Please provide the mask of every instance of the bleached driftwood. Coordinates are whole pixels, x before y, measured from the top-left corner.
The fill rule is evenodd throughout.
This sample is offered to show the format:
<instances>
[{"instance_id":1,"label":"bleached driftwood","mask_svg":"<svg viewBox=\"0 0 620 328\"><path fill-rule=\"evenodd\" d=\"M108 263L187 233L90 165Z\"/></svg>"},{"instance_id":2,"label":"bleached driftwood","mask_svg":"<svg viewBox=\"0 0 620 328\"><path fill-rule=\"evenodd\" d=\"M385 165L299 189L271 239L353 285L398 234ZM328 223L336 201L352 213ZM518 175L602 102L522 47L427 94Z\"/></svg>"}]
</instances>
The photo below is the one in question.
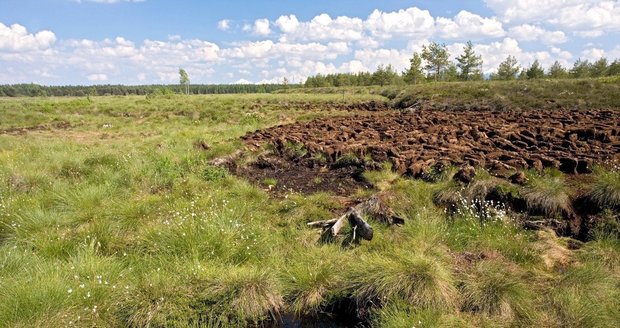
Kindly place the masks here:
<instances>
[{"instance_id":1,"label":"bleached driftwood","mask_svg":"<svg viewBox=\"0 0 620 328\"><path fill-rule=\"evenodd\" d=\"M367 240L372 240L374 232L371 225L362 218L365 215L381 222L392 225L399 225L404 224L404 220L394 214L394 212L385 204L384 195L378 194L365 201L360 203L355 206L350 208L348 211L338 218L327 220L311 222L307 224L310 227L323 229L323 234L332 237L338 236L345 225L348 222L353 232L352 240L356 241L360 238Z\"/></svg>"}]
</instances>

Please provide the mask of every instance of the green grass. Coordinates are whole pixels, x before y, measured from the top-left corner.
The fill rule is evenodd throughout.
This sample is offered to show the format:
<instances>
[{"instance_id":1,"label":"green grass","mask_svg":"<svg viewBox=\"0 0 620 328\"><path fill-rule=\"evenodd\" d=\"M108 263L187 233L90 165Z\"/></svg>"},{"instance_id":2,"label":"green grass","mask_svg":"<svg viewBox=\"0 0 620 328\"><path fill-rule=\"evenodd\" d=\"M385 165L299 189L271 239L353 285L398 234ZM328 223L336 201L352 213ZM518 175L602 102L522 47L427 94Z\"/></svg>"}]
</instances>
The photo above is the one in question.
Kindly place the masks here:
<instances>
[{"instance_id":1,"label":"green grass","mask_svg":"<svg viewBox=\"0 0 620 328\"><path fill-rule=\"evenodd\" d=\"M527 185L522 194L525 199L529 210L534 214L543 215L547 217L570 216L573 212L571 199L569 194L570 192L562 174L558 171L552 170L548 170L541 174L534 173L529 176Z\"/></svg>"},{"instance_id":2,"label":"green grass","mask_svg":"<svg viewBox=\"0 0 620 328\"><path fill-rule=\"evenodd\" d=\"M611 209L620 208L620 170L604 170L599 168L595 171L594 178L595 179L591 186L587 196L594 203L603 208L607 208Z\"/></svg>"},{"instance_id":3,"label":"green grass","mask_svg":"<svg viewBox=\"0 0 620 328\"><path fill-rule=\"evenodd\" d=\"M360 304L365 304L369 302L380 303L388 303L395 299L401 299L416 307L445 310L449 310L455 307L456 292L452 275L447 264L438 256L414 254L398 249L392 256L380 255L370 255L361 257L351 270L349 280L353 282L347 287Z\"/></svg>"},{"instance_id":4,"label":"green grass","mask_svg":"<svg viewBox=\"0 0 620 328\"><path fill-rule=\"evenodd\" d=\"M523 230L511 217L498 211L481 220L480 212L467 210L450 216L434 203L434 194L450 185L450 172L437 175L435 182L402 179L386 164L382 170L364 173L366 178L386 194L395 213L406 220L404 226L392 227L370 220L375 231L374 240L356 245L319 242L319 232L305 226L310 221L331 219L348 206L329 193L272 197L265 190L208 163L214 158L231 154L244 146L239 138L247 132L289 122L353 113L346 111L323 111L320 106L333 107L342 102L342 94L297 94L170 97L111 97L0 99L0 130L45 126L25 133L0 133L0 327L65 326L90 327L218 327L260 325L290 314L306 321L326 317L340 304L370 305L370 325L386 327L437 326L464 327L491 326L617 326L620 254L617 235L609 232L618 215L605 197L609 222L581 250L571 251L572 262L561 271L547 268L541 259L545 252L533 233ZM562 180L551 174L531 178L532 184L524 187L552 200L569 191ZM474 184L461 195L465 200L477 199L496 183L481 172ZM344 102L387 101L382 95L361 92L347 94ZM613 179L601 173L595 186L612 185ZM67 130L53 127L58 121L72 124ZM549 213L563 210L555 202ZM484 258L470 262L462 260L468 256ZM527 190L510 190L506 192L524 194ZM328 160L317 155L317 163ZM197 141L210 147L196 147Z\"/></svg>"},{"instance_id":5,"label":"green grass","mask_svg":"<svg viewBox=\"0 0 620 328\"><path fill-rule=\"evenodd\" d=\"M462 287L463 299L462 307L466 311L476 312L489 316L497 317L504 321L510 322L517 321L522 325L531 322L533 314L533 296L527 286L520 278L517 272L508 265L495 261L491 262L483 261L474 266L471 273L465 276Z\"/></svg>"},{"instance_id":6,"label":"green grass","mask_svg":"<svg viewBox=\"0 0 620 328\"><path fill-rule=\"evenodd\" d=\"M283 90L278 92L287 92L291 94L332 94L341 96L344 89L348 100L360 95L376 94L386 96L396 108L406 108L416 103L425 103L432 107L441 109L447 106L464 110L482 105L503 109L510 108L516 109L541 108L553 109L560 108L577 108L581 109L600 108L620 108L620 100L613 96L620 91L620 85L617 78L563 79L548 79L505 81L483 81L424 83L412 86L384 86L333 88L318 88Z\"/></svg>"}]
</instances>

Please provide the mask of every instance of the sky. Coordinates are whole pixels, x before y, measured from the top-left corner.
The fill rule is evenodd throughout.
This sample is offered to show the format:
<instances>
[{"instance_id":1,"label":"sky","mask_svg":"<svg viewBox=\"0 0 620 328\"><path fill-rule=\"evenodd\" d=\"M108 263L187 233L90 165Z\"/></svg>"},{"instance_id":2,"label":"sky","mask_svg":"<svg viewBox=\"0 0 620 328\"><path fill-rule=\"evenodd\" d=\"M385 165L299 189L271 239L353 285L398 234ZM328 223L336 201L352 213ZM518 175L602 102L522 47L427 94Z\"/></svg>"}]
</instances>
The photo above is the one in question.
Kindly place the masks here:
<instances>
[{"instance_id":1,"label":"sky","mask_svg":"<svg viewBox=\"0 0 620 328\"><path fill-rule=\"evenodd\" d=\"M160 84L179 83L179 67L187 70L192 83L280 83L285 76L291 83L303 82L307 76L344 72L374 71L379 64L392 64L398 71L406 70L413 53L420 51L423 45L433 41L446 44L453 59L461 53L465 43L470 39L484 59L483 72L491 74L508 55L514 55L522 66L528 66L536 59L546 68L556 60L568 68L578 59L620 58L620 1L564 0L517 0L417 1L395 0L370 1L354 0L119 0L0 0L0 84L35 83L46 85L137 84Z\"/></svg>"}]
</instances>

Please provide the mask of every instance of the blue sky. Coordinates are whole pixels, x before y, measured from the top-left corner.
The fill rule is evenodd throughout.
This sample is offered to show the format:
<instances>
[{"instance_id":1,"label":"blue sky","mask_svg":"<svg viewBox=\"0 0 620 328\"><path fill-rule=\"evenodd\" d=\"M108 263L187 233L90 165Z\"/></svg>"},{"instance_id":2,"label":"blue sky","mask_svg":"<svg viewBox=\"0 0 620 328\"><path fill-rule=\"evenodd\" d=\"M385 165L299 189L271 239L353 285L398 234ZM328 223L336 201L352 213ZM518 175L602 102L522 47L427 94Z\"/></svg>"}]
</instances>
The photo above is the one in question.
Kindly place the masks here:
<instances>
[{"instance_id":1,"label":"blue sky","mask_svg":"<svg viewBox=\"0 0 620 328\"><path fill-rule=\"evenodd\" d=\"M458 55L466 41L472 40L485 61L483 69L490 74L507 55L514 55L524 67L537 59L546 67L556 60L569 67L578 58L595 60L603 56L612 59L620 56L620 1L562 0L533 1L529 0L416 1L394 0L374 1L274 0L268 1L110 0L1 0L0 5L0 83L83 84L123 83L131 84L176 83L178 67L185 67L194 83L256 83L281 81L284 77L299 83L308 75L373 70L380 64L391 64L400 70L405 69L412 53L431 41L445 42L453 56Z\"/></svg>"}]
</instances>

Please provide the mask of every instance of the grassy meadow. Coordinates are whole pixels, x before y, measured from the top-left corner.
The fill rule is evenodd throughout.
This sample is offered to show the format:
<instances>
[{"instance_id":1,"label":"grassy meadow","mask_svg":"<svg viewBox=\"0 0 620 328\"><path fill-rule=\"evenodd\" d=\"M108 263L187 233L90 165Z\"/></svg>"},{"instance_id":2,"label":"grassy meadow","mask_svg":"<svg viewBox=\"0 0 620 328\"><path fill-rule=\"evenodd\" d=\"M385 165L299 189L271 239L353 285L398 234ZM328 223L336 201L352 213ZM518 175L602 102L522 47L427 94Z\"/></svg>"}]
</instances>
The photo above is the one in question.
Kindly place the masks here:
<instances>
[{"instance_id":1,"label":"grassy meadow","mask_svg":"<svg viewBox=\"0 0 620 328\"><path fill-rule=\"evenodd\" d=\"M524 230L510 215L490 204L492 214L475 212L466 200L452 216L434 203L452 187L448 177L432 183L402 178L386 169L366 173L366 178L378 188L392 194L393 209L406 220L405 226L389 227L374 222L375 239L356 245L318 242L318 231L305 227L307 222L332 218L343 206L327 193L272 197L265 186L255 186L207 162L245 147L239 138L251 131L279 124L336 115L351 115L337 104L367 101L392 101L384 96L361 92L344 96L338 93L146 97L38 98L0 98L0 327L215 327L272 326L283 320L311 323L321 319L326 327L337 327L338 318L326 319L357 307L370 309L368 326L389 327L620 327L620 241L615 233L618 213L608 209L608 222L593 233L592 240L576 250L571 239L557 237L553 232ZM524 194L553 203L544 208L561 211L563 192L571 189L554 171L534 177ZM611 170L595 174L590 192L605 206L617 209L620 202L620 172Z\"/></svg>"}]
</instances>

